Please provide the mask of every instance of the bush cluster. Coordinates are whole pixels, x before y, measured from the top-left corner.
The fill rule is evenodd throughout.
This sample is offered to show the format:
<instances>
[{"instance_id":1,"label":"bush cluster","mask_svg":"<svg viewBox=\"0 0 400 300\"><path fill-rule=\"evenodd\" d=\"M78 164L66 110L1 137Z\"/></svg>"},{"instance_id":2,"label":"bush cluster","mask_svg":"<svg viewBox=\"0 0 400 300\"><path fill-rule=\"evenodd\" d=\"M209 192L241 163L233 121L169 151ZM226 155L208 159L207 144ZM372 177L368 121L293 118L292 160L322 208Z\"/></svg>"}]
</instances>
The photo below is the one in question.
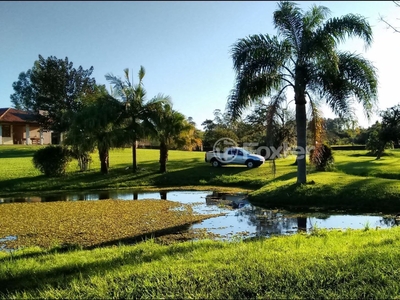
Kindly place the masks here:
<instances>
[{"instance_id":1,"label":"bush cluster","mask_svg":"<svg viewBox=\"0 0 400 300\"><path fill-rule=\"evenodd\" d=\"M68 164L72 159L72 155L71 151L64 147L58 145L54 146L53 144L48 146L40 149L34 153L33 159L33 163L36 168L45 175L50 177L54 177L63 175Z\"/></svg>"}]
</instances>

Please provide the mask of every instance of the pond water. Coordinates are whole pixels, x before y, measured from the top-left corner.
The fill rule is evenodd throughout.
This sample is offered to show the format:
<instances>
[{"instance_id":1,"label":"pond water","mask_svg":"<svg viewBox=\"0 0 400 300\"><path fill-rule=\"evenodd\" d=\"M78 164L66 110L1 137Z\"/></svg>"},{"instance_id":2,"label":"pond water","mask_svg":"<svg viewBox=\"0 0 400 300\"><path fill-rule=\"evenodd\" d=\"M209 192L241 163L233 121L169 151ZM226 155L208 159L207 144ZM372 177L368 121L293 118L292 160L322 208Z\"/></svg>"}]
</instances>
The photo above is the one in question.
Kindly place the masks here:
<instances>
[{"instance_id":1,"label":"pond water","mask_svg":"<svg viewBox=\"0 0 400 300\"><path fill-rule=\"evenodd\" d=\"M222 213L226 215L208 219L191 226L192 229L204 229L219 236L221 240L231 239L235 237L249 237L294 234L299 231L310 232L313 228L340 229L362 229L366 227L373 228L388 228L399 225L395 217L387 217L375 215L330 215L324 214L299 216L293 213L268 210L253 205L248 202L245 194L234 194L218 193L211 191L167 191L138 193L127 190L119 190L115 191L104 191L85 193L62 194L54 195L13 198L0 198L0 205L7 205L7 203L22 202L76 201L86 201L108 199L134 200L149 199L164 199L192 205L195 212L202 214Z\"/></svg>"}]
</instances>

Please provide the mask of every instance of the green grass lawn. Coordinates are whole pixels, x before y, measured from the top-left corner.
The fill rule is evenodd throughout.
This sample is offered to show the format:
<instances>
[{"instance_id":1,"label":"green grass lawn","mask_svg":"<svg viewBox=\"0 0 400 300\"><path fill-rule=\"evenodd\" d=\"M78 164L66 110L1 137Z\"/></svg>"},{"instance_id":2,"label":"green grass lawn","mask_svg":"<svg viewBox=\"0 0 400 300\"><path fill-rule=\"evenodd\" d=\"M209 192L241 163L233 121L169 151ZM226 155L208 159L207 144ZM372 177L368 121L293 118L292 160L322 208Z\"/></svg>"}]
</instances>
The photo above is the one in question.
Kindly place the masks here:
<instances>
[{"instance_id":1,"label":"green grass lawn","mask_svg":"<svg viewBox=\"0 0 400 300\"><path fill-rule=\"evenodd\" d=\"M309 184L302 186L297 186L295 177L282 176L275 179L249 195L250 200L263 206L272 207L283 207L294 210L314 210L318 209L327 210L341 210L361 212L373 212L396 213L400 212L400 150L391 150L379 160L367 155L367 151L334 151L335 165L335 171L329 172L309 172L307 179Z\"/></svg>"},{"instance_id":2,"label":"green grass lawn","mask_svg":"<svg viewBox=\"0 0 400 300\"><path fill-rule=\"evenodd\" d=\"M34 192L63 191L69 191L85 189L110 189L123 188L148 189L153 187L194 188L222 187L250 189L257 189L273 178L271 168L268 163L256 169L248 169L244 166L225 166L221 168L212 168L210 164L204 162L204 152L169 151L169 159L167 164L168 172L164 174L159 174L159 150L143 149L138 149L137 154L139 172L133 173L131 169L125 169L131 165L132 157L131 148L111 150L110 155L110 172L106 175L100 174L100 166L98 157L96 153L92 154L93 161L88 172L79 172L77 161L72 161L69 165L66 175L58 178L47 178L34 168L31 161L33 154L40 147L31 147L1 146L0 151L0 161L2 165L0 172L0 186L1 196ZM278 161L278 171L277 176L294 175L295 169L291 164L294 159Z\"/></svg>"},{"instance_id":3,"label":"green grass lawn","mask_svg":"<svg viewBox=\"0 0 400 300\"><path fill-rule=\"evenodd\" d=\"M106 175L100 173L99 161L96 153L92 154L92 161L89 172L79 172L76 160L70 163L66 175L58 178L47 178L34 168L31 160L34 153L40 146L1 146L0 151L0 161L2 165L0 172L0 197L19 194L42 193L58 191L73 191L95 189L134 189L139 190L162 189L208 189L234 191L238 190L251 192L250 199L260 205L272 207L288 207L302 209L316 206L335 209L354 209L369 212L389 211L394 212L400 211L400 150L390 150L379 160L367 155L367 151L334 151L335 172L314 172L311 166L308 166L308 185L296 187L296 168L293 164L295 157L291 156L276 160L276 173L274 175L269 161L259 168L249 169L244 166L225 166L221 168L214 168L204 161L204 152L169 151L168 173L159 174L159 150L139 149L137 154L139 171L134 173L128 168L131 164L131 148L115 149L110 152L110 173Z\"/></svg>"},{"instance_id":4,"label":"green grass lawn","mask_svg":"<svg viewBox=\"0 0 400 300\"><path fill-rule=\"evenodd\" d=\"M151 240L132 246L120 246L83 250L76 249L65 252L35 248L25 249L12 254L0 253L0 298L5 299L219 299L387 299L398 299L400 294L400 227L387 230L331 231L317 230L309 235L303 234L243 242L219 242L207 240L196 242L186 242L167 246L156 244Z\"/></svg>"},{"instance_id":5,"label":"green grass lawn","mask_svg":"<svg viewBox=\"0 0 400 300\"><path fill-rule=\"evenodd\" d=\"M236 299L319 298L323 299L400 298L400 228L372 230L366 226L365 230L328 231L316 229L310 234L299 234L257 240L222 242L207 240L168 244L160 244L154 238L134 245L103 246L115 235L121 239L162 230L168 227L195 222L197 217L189 214L178 217L162 213L167 202L137 202L125 201L126 207L115 207L118 201L107 200L92 202L70 202L36 203L20 203L0 205L1 237L13 234L25 236L26 245L39 245L44 248L30 247L8 253L0 251L0 299L6 299L125 298ZM101 175L97 155L93 153L93 162L89 172L78 172L76 160L70 164L65 176L57 178L46 178L33 168L32 157L38 146L1 146L0 151L0 197L16 194L96 189L134 188L139 190L158 189L208 189L247 190L251 201L266 207L300 209L340 209L370 212L384 212L397 213L400 209L400 150L392 150L380 160L367 156L365 151L335 151L335 172L314 172L309 165L308 184L296 187L296 168L293 156L277 160L277 170L275 176L268 162L259 168L249 169L243 166L231 166L215 168L204 162L204 152L170 151L167 174L158 173L158 151L138 149L139 172L135 173L126 169L131 163L131 149L117 149L110 152L110 174ZM75 246L69 248L61 247L63 243ZM97 246L90 250L82 247ZM149 227L150 220L156 226Z\"/></svg>"},{"instance_id":6,"label":"green grass lawn","mask_svg":"<svg viewBox=\"0 0 400 300\"><path fill-rule=\"evenodd\" d=\"M335 151L334 154L336 162L335 165L338 171L348 174L369 177L376 177L400 180L400 149L394 150L386 150L387 154L377 161L375 156L367 156L367 151Z\"/></svg>"}]
</instances>

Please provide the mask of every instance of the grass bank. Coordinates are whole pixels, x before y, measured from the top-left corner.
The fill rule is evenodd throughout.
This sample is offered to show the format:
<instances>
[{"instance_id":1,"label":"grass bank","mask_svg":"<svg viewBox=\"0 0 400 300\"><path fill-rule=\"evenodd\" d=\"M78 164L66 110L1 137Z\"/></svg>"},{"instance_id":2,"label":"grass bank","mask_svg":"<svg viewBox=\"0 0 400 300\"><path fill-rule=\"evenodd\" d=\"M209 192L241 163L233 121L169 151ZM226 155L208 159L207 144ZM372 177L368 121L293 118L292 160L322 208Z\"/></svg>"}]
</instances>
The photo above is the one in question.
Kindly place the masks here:
<instances>
[{"instance_id":1,"label":"grass bank","mask_svg":"<svg viewBox=\"0 0 400 300\"><path fill-rule=\"evenodd\" d=\"M74 250L64 253L59 253L55 250L42 250L38 248L30 248L10 254L0 252L0 298L7 299L109 299L114 298L145 299L243 299L247 298L262 299L302 298L307 299L358 299L362 298L389 299L399 298L400 290L400 228L394 228L389 230L343 231L328 232L321 230L314 231L311 235L297 234L292 236L280 237L244 242L226 242L206 241L180 243L167 246L157 244L150 240L133 246L126 246L99 248L92 250Z\"/></svg>"},{"instance_id":2,"label":"grass bank","mask_svg":"<svg viewBox=\"0 0 400 300\"><path fill-rule=\"evenodd\" d=\"M48 178L40 174L32 165L32 155L40 146L19 146L0 146L0 160L2 164L0 171L0 197L23 195L31 196L48 193L74 191L108 189L133 189L138 191L163 190L213 190L237 192L241 191L250 192L250 199L258 204L269 207L288 208L306 208L317 206L332 209L351 209L368 212L384 212L397 213L400 209L400 150L391 150L379 160L367 155L367 151L334 151L336 172L314 172L309 165L308 181L312 183L301 187L295 186L297 168L293 164L295 156L276 160L276 174L273 174L269 161L259 168L249 169L244 166L225 166L221 168L212 168L209 164L204 162L204 152L169 151L168 172L163 175L158 172L158 166L159 150L139 149L137 154L139 171L134 173L128 168L131 164L131 148L115 149L110 152L110 173L106 175L99 174L100 167L96 152L92 156L93 161L88 172L79 172L76 161L71 161L65 176L57 178Z\"/></svg>"},{"instance_id":3,"label":"grass bank","mask_svg":"<svg viewBox=\"0 0 400 300\"><path fill-rule=\"evenodd\" d=\"M308 184L301 186L296 186L296 178L278 177L261 188L250 193L249 198L252 202L267 207L306 211L319 209L328 210L341 210L361 212L390 213L400 213L400 150L393 150L379 160L367 155L367 151L334 151L336 171L332 172L312 172L307 176Z\"/></svg>"},{"instance_id":4,"label":"grass bank","mask_svg":"<svg viewBox=\"0 0 400 300\"><path fill-rule=\"evenodd\" d=\"M249 194L249 200L264 207L275 208L285 208L291 210L310 211L319 210L345 210L348 212L354 211L360 213L364 212L387 213L395 213L400 212L400 181L370 177L364 177L335 172L321 172L317 173L309 174L308 179L309 183L301 186L296 185L296 179L274 181L255 191Z\"/></svg>"}]
</instances>

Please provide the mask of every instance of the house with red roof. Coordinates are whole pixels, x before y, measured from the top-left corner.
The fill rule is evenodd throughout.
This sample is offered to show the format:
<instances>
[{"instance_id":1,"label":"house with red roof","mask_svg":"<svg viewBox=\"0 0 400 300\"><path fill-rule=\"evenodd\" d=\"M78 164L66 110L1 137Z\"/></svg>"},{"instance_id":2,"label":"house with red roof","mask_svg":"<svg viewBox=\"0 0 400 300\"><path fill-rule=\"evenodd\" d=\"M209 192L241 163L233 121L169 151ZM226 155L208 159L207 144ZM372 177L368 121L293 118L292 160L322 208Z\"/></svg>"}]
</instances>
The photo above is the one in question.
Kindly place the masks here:
<instances>
[{"instance_id":1,"label":"house with red roof","mask_svg":"<svg viewBox=\"0 0 400 300\"><path fill-rule=\"evenodd\" d=\"M19 110L12 108L0 108L0 145L24 144L28 145L33 144L51 144L52 140L52 131L43 130L40 126L34 115L26 111Z\"/></svg>"}]
</instances>

